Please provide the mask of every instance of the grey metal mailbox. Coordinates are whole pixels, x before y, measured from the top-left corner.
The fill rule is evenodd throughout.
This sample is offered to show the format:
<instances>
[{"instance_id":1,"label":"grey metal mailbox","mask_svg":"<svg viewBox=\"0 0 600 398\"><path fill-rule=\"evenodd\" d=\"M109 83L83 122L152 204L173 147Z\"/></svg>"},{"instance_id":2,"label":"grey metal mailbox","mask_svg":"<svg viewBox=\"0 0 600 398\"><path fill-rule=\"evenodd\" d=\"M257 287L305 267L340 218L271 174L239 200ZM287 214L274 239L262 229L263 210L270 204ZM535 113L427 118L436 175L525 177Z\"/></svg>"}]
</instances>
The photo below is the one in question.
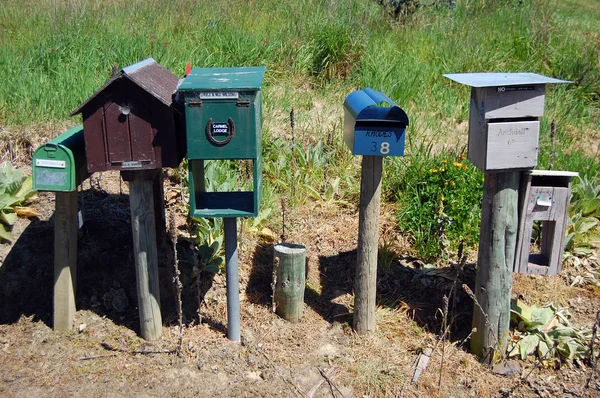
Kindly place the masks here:
<instances>
[{"instance_id":1,"label":"grey metal mailbox","mask_svg":"<svg viewBox=\"0 0 600 398\"><path fill-rule=\"evenodd\" d=\"M409 123L408 115L389 98L382 93L368 88L353 92L347 96L344 103L344 140L354 155L379 156L404 156L405 130ZM380 106L384 102L389 106Z\"/></svg>"},{"instance_id":2,"label":"grey metal mailbox","mask_svg":"<svg viewBox=\"0 0 600 398\"><path fill-rule=\"evenodd\" d=\"M568 206L570 198L571 185L573 177L579 176L577 172L559 171L534 170L522 173L520 204L520 219L514 268L513 272L532 274L556 274L560 272L562 265L562 256L564 249L565 234L568 218ZM530 254L530 244L534 221L541 221L540 252Z\"/></svg>"},{"instance_id":3,"label":"grey metal mailbox","mask_svg":"<svg viewBox=\"0 0 600 398\"><path fill-rule=\"evenodd\" d=\"M566 81L552 78L533 73L461 73L443 75L448 78L471 87L470 112L468 144L468 159L482 171L491 171L513 169L531 169L537 165L540 124L539 119L544 114L545 85L551 83L569 83Z\"/></svg>"}]
</instances>

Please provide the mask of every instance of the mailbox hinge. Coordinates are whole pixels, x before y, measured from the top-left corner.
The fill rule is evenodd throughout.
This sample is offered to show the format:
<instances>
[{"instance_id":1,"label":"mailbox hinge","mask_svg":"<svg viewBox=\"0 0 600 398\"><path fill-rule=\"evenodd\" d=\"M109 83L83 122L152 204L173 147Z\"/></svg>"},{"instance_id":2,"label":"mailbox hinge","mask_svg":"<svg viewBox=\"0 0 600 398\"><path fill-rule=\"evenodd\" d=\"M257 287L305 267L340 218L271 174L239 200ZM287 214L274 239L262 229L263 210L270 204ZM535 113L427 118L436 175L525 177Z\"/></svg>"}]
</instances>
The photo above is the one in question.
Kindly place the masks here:
<instances>
[{"instance_id":1,"label":"mailbox hinge","mask_svg":"<svg viewBox=\"0 0 600 398\"><path fill-rule=\"evenodd\" d=\"M240 107L250 107L250 99L246 98L241 98L237 100L237 106Z\"/></svg>"},{"instance_id":2,"label":"mailbox hinge","mask_svg":"<svg viewBox=\"0 0 600 398\"><path fill-rule=\"evenodd\" d=\"M202 100L200 99L190 99L188 102L188 106L191 107L201 107L202 105Z\"/></svg>"}]
</instances>

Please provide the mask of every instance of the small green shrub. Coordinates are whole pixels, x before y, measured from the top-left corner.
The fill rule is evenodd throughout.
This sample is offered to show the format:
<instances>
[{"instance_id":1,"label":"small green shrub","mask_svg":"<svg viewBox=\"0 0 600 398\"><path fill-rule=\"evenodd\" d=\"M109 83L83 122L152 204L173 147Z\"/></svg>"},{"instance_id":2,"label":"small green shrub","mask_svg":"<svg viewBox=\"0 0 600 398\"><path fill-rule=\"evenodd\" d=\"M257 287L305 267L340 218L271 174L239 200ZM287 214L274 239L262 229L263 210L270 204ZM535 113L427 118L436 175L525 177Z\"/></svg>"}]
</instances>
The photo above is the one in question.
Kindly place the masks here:
<instances>
[{"instance_id":1,"label":"small green shrub","mask_svg":"<svg viewBox=\"0 0 600 398\"><path fill-rule=\"evenodd\" d=\"M569 213L570 217L567 228L566 234L565 249L570 252L581 255L588 255L592 253L592 247L600 241L600 235L598 232L598 225L600 225L600 186L597 180L584 177L577 180L572 188L572 196L569 207Z\"/></svg>"},{"instance_id":2,"label":"small green shrub","mask_svg":"<svg viewBox=\"0 0 600 398\"><path fill-rule=\"evenodd\" d=\"M398 221L400 231L409 235L412 239L412 247L420 256L430 261L446 260L450 251L455 251L462 241L468 246L475 245L478 241L483 180L482 173L466 160L464 152L458 148L433 155L430 148L422 147L409 163L397 163L388 177L396 179L388 189L390 198L398 203Z\"/></svg>"},{"instance_id":3,"label":"small green shrub","mask_svg":"<svg viewBox=\"0 0 600 398\"><path fill-rule=\"evenodd\" d=\"M7 162L0 169L0 242L4 240L9 241L13 241L13 236L9 231L11 227L17 220L17 215L15 211L15 205L16 207L36 192L32 188L32 182L31 177L22 177L23 170L19 169L13 170L11 164Z\"/></svg>"}]
</instances>

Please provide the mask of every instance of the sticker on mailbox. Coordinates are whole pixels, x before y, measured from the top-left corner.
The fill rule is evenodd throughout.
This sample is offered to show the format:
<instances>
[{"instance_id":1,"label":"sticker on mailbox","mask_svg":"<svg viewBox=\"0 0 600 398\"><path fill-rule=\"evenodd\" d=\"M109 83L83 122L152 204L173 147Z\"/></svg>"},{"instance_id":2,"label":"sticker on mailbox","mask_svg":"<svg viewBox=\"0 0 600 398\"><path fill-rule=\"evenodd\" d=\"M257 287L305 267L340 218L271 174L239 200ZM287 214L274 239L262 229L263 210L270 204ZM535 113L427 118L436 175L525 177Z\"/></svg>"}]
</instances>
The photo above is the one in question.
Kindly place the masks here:
<instances>
[{"instance_id":1,"label":"sticker on mailbox","mask_svg":"<svg viewBox=\"0 0 600 398\"><path fill-rule=\"evenodd\" d=\"M211 126L211 130L210 132L212 136L229 136L230 134L230 127L228 123L213 123Z\"/></svg>"},{"instance_id":2,"label":"sticker on mailbox","mask_svg":"<svg viewBox=\"0 0 600 398\"><path fill-rule=\"evenodd\" d=\"M197 96L201 99L238 99L239 95L239 93L237 92L219 91L215 92L199 92Z\"/></svg>"},{"instance_id":3,"label":"sticker on mailbox","mask_svg":"<svg viewBox=\"0 0 600 398\"><path fill-rule=\"evenodd\" d=\"M353 154L357 155L378 156L404 156L405 128L370 127L360 127L355 130Z\"/></svg>"},{"instance_id":4,"label":"sticker on mailbox","mask_svg":"<svg viewBox=\"0 0 600 398\"><path fill-rule=\"evenodd\" d=\"M66 162L63 160L40 159L39 159L35 159L35 166L41 167L56 168L62 168L62 169L66 168Z\"/></svg>"}]
</instances>

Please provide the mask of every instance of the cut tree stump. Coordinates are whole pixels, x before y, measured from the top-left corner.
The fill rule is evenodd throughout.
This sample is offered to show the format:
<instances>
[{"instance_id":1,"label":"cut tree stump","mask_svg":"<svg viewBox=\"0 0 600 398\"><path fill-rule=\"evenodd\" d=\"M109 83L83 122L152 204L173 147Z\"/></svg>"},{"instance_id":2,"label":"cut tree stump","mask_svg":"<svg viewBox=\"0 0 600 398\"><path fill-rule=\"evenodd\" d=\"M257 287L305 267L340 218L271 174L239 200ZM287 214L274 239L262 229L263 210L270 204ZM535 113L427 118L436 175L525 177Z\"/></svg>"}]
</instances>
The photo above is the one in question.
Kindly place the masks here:
<instances>
[{"instance_id":1,"label":"cut tree stump","mask_svg":"<svg viewBox=\"0 0 600 398\"><path fill-rule=\"evenodd\" d=\"M273 289L273 304L275 313L284 319L293 323L297 323L302 319L303 313L305 284L306 284L305 270L306 264L306 248L301 245L286 243L281 243L274 246Z\"/></svg>"}]
</instances>

